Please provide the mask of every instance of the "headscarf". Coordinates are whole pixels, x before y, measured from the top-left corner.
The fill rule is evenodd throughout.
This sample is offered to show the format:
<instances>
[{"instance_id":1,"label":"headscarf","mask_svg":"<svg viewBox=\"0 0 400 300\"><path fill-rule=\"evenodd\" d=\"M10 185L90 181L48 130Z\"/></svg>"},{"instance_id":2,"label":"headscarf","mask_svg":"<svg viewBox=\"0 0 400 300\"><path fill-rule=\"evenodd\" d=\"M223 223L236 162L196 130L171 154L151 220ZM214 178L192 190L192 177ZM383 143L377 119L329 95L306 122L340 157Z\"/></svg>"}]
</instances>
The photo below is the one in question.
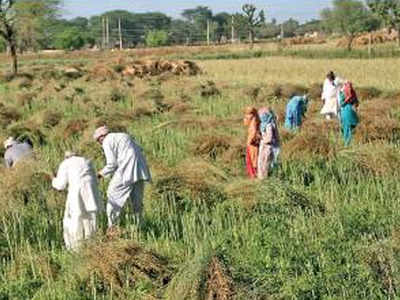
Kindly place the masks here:
<instances>
[{"instance_id":1,"label":"headscarf","mask_svg":"<svg viewBox=\"0 0 400 300\"><path fill-rule=\"evenodd\" d=\"M64 155L65 159L72 158L70 157L76 156L76 153L72 151L66 151Z\"/></svg>"},{"instance_id":2,"label":"headscarf","mask_svg":"<svg viewBox=\"0 0 400 300\"><path fill-rule=\"evenodd\" d=\"M18 143L14 138L15 137L9 137L4 143L4 148L6 149Z\"/></svg>"},{"instance_id":3,"label":"headscarf","mask_svg":"<svg viewBox=\"0 0 400 300\"><path fill-rule=\"evenodd\" d=\"M107 126L103 126L98 128L97 128L94 133L93 135L93 139L97 141L100 137L107 135L109 132L109 130Z\"/></svg>"},{"instance_id":4,"label":"headscarf","mask_svg":"<svg viewBox=\"0 0 400 300\"><path fill-rule=\"evenodd\" d=\"M348 82L345 82L343 90L344 90L345 98L345 103L352 104L356 103L358 101L357 99L357 95L355 91L351 82L350 81L346 81Z\"/></svg>"},{"instance_id":5,"label":"headscarf","mask_svg":"<svg viewBox=\"0 0 400 300\"><path fill-rule=\"evenodd\" d=\"M245 111L245 115L251 115L252 117L251 119L245 120L249 122L247 123L246 121L245 124L246 126L250 125L251 122L254 121L258 127L259 123L260 125L260 120L258 112L256 108L254 107L248 106L250 107L246 107Z\"/></svg>"},{"instance_id":6,"label":"headscarf","mask_svg":"<svg viewBox=\"0 0 400 300\"><path fill-rule=\"evenodd\" d=\"M260 116L260 122L261 120L260 126L260 130L261 132L265 132L268 125L272 124L276 122L276 117L273 111L267 108L263 108L259 110Z\"/></svg>"}]
</instances>

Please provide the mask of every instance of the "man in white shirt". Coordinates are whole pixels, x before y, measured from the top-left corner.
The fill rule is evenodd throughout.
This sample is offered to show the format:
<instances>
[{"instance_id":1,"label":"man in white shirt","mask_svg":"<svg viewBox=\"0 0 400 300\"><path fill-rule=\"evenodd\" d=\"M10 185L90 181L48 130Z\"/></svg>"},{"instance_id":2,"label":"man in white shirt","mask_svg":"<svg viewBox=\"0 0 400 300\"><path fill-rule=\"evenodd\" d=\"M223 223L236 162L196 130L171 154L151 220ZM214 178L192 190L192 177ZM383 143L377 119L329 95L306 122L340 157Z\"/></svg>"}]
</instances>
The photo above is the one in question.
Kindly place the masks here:
<instances>
[{"instance_id":1,"label":"man in white shirt","mask_svg":"<svg viewBox=\"0 0 400 300\"><path fill-rule=\"evenodd\" d=\"M140 147L128 134L122 133L110 133L106 126L102 126L95 131L93 138L102 145L106 159L106 166L97 174L101 178L105 178L113 176L109 185L107 193L108 200L107 205L108 226L111 227L117 222L121 212L127 200L130 199L134 210L136 220L140 225L142 218L144 188L145 182L151 181L151 175L145 158Z\"/></svg>"},{"instance_id":2,"label":"man in white shirt","mask_svg":"<svg viewBox=\"0 0 400 300\"><path fill-rule=\"evenodd\" d=\"M52 181L52 186L59 191L64 190L68 187L68 192L63 223L64 235L64 239L67 249L72 250L77 250L83 240L88 239L94 235L96 231L96 216L102 207L100 196L98 189L98 184L95 171L91 161L79 156L72 152L65 152L65 159L60 165L56 176Z\"/></svg>"}]
</instances>

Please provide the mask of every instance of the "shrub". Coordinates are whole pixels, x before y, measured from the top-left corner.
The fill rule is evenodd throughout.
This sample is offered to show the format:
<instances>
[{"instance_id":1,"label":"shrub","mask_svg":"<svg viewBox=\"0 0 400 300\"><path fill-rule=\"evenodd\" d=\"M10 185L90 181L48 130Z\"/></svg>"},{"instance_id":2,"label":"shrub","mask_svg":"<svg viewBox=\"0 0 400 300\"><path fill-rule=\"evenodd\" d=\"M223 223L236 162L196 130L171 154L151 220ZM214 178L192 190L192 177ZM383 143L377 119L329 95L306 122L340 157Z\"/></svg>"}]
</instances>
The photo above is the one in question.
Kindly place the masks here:
<instances>
[{"instance_id":1,"label":"shrub","mask_svg":"<svg viewBox=\"0 0 400 300\"><path fill-rule=\"evenodd\" d=\"M168 44L168 34L166 31L162 30L152 30L148 32L145 39L146 45L150 47L157 47L164 46Z\"/></svg>"}]
</instances>

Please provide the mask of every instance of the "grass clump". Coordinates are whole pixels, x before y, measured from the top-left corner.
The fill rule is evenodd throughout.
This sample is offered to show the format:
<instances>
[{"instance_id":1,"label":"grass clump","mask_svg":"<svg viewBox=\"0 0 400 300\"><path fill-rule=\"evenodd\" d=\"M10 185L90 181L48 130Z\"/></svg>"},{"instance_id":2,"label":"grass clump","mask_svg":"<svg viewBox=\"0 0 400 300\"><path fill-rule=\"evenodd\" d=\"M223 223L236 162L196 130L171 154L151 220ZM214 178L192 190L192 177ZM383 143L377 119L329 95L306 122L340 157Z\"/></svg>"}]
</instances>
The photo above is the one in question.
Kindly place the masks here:
<instances>
[{"instance_id":1,"label":"grass clump","mask_svg":"<svg viewBox=\"0 0 400 300\"><path fill-rule=\"evenodd\" d=\"M218 255L204 254L199 254L184 268L173 279L167 290L166 294L169 299L196 300L229 300L234 299L234 283L225 264Z\"/></svg>"},{"instance_id":2,"label":"grass clump","mask_svg":"<svg viewBox=\"0 0 400 300\"><path fill-rule=\"evenodd\" d=\"M82 260L87 282L90 286L90 277L94 275L97 282L101 283L101 289L112 290L117 294L124 294L124 289L128 289L133 287L143 281L148 282L158 288L165 286L170 281L171 271L166 259L155 253L144 248L132 241L119 239L119 240L104 241L94 244L90 244L83 254L84 259ZM93 288L99 288L98 286Z\"/></svg>"}]
</instances>

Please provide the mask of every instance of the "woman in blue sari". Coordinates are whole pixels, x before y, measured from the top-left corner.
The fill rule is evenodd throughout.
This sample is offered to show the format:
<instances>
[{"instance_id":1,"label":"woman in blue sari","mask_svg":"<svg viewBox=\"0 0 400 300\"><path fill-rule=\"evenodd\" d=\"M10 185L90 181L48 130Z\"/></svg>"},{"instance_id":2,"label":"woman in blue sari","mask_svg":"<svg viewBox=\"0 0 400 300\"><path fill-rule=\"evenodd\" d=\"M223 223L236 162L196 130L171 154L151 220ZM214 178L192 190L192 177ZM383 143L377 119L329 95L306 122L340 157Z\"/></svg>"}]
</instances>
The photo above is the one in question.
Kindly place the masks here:
<instances>
[{"instance_id":1,"label":"woman in blue sari","mask_svg":"<svg viewBox=\"0 0 400 300\"><path fill-rule=\"evenodd\" d=\"M289 129L290 130L295 130L301 127L302 122L304 117L307 110L308 101L307 96L293 96L287 105L286 109L285 128Z\"/></svg>"}]
</instances>

